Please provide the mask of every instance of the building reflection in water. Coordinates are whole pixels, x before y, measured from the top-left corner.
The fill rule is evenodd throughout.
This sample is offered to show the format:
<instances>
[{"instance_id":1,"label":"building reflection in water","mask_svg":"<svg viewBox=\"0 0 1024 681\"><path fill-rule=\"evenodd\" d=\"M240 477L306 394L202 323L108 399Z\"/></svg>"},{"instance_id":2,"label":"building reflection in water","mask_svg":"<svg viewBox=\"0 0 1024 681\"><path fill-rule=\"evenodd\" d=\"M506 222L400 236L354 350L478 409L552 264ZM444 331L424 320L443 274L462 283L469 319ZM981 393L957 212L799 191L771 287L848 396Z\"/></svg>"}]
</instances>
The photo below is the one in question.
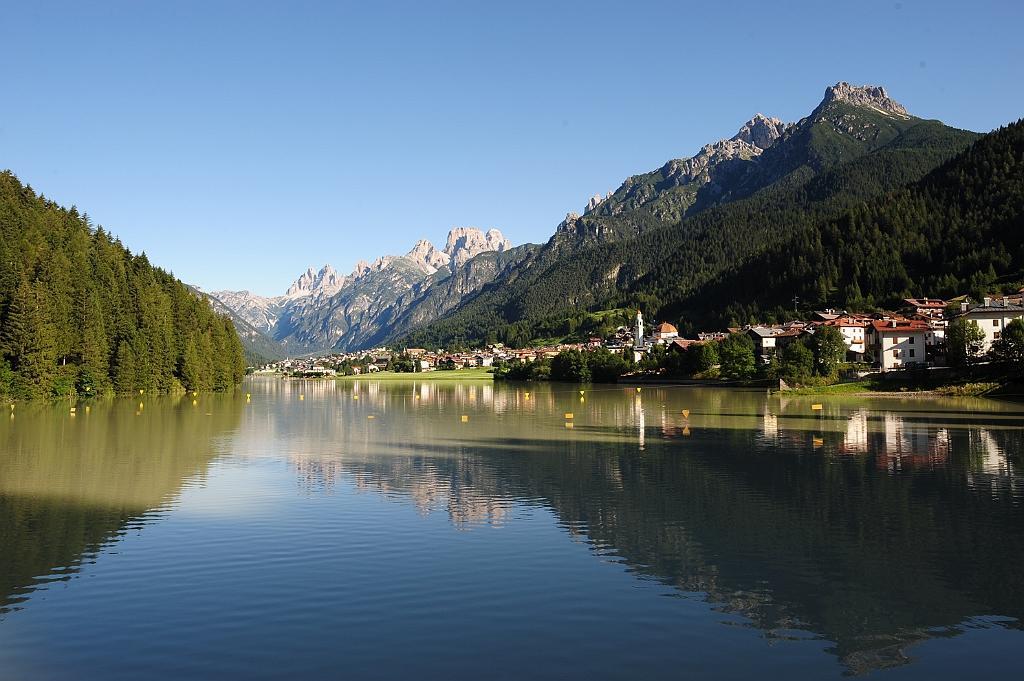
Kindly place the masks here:
<instances>
[{"instance_id":1,"label":"building reflection in water","mask_svg":"<svg viewBox=\"0 0 1024 681\"><path fill-rule=\"evenodd\" d=\"M304 488L331 492L346 478L354 488L412 505L420 514L445 513L455 528L500 527L515 522L517 506L550 508L568 535L586 542L601 556L616 555L628 570L706 599L719 610L742 616L772 639L799 629L832 642L828 650L851 672L860 673L913 662L910 647L937 635L952 636L987 615L1024 616L1024 597L1005 589L1024 554L1019 477L1014 452L1023 449L1020 424L994 415L986 422L914 402L827 403L821 413L812 412L809 401L727 391L591 389L581 404L576 387L531 385L381 384L344 385L334 403L293 405L292 460ZM315 419L318 408L328 415L322 432L300 420ZM658 424L648 432L645 407L659 407ZM1002 561L988 561L979 547L998 546ZM575 429L563 428L563 413L574 412ZM382 416L367 422L369 411Z\"/></svg>"}]
</instances>

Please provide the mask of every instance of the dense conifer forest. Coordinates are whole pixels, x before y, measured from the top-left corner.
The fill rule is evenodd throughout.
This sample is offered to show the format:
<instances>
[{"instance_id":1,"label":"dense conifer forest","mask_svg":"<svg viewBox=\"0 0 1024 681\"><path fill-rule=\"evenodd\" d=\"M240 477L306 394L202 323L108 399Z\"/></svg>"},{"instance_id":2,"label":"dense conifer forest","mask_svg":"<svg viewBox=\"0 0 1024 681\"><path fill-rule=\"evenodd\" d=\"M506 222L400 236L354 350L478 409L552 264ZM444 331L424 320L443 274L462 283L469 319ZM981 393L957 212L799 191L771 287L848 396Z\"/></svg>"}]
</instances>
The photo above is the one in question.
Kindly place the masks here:
<instances>
[{"instance_id":1,"label":"dense conifer forest","mask_svg":"<svg viewBox=\"0 0 1024 681\"><path fill-rule=\"evenodd\" d=\"M240 382L245 370L243 348L229 318L214 313L206 300L201 299L169 273L152 265L144 254L133 255L121 243L74 208L64 209L23 184L9 171L0 172L0 394L17 398L188 390L226 390Z\"/></svg>"}]
</instances>

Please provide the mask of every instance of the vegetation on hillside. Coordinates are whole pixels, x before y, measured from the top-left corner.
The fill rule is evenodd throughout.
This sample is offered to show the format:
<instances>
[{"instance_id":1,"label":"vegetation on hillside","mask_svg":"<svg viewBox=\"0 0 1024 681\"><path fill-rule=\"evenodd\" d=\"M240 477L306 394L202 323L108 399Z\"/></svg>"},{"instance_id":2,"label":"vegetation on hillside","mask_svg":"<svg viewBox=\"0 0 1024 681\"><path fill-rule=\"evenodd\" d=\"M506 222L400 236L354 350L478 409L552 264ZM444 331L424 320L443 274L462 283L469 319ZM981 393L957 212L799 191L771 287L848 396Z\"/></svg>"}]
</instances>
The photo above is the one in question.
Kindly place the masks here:
<instances>
[{"instance_id":1,"label":"vegetation on hillside","mask_svg":"<svg viewBox=\"0 0 1024 681\"><path fill-rule=\"evenodd\" d=\"M122 244L73 208L66 210L24 185L9 171L0 172L0 394L20 398L156 391L228 389L241 380L245 369L243 349L230 319L214 314L211 307L170 274L150 264L145 254L133 255Z\"/></svg>"}]
</instances>

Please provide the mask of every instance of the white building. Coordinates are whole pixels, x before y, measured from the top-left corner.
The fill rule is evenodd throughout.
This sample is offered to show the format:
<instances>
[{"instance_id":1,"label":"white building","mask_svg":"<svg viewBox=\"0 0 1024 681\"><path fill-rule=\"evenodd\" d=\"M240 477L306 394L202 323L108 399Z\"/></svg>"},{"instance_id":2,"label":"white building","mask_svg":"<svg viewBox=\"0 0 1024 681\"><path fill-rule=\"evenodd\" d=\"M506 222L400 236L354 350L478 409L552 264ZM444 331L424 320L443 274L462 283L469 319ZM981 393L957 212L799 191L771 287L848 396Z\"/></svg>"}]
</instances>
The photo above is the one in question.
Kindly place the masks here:
<instances>
[{"instance_id":1,"label":"white building","mask_svg":"<svg viewBox=\"0 0 1024 681\"><path fill-rule=\"evenodd\" d=\"M643 319L641 311L637 310L633 331L634 335L633 341L634 357L634 361L638 362L643 358L645 344L644 337L644 330Z\"/></svg>"},{"instance_id":2,"label":"white building","mask_svg":"<svg viewBox=\"0 0 1024 681\"><path fill-rule=\"evenodd\" d=\"M986 336L982 348L982 352L989 352L992 342L999 339L1004 329L1013 319L1024 318L1024 306L1010 302L1006 299L994 300L990 298L985 298L982 304L970 308L959 316L977 323Z\"/></svg>"},{"instance_id":3,"label":"white building","mask_svg":"<svg viewBox=\"0 0 1024 681\"><path fill-rule=\"evenodd\" d=\"M868 321L851 317L838 317L825 323L826 325L833 326L839 330L848 350L848 360L853 361L861 361L866 351L866 332Z\"/></svg>"},{"instance_id":4,"label":"white building","mask_svg":"<svg viewBox=\"0 0 1024 681\"><path fill-rule=\"evenodd\" d=\"M929 330L928 323L922 320L883 319L873 321L867 329L866 343L869 355L882 371L902 368L907 366L922 365L926 362L926 340Z\"/></svg>"}]
</instances>

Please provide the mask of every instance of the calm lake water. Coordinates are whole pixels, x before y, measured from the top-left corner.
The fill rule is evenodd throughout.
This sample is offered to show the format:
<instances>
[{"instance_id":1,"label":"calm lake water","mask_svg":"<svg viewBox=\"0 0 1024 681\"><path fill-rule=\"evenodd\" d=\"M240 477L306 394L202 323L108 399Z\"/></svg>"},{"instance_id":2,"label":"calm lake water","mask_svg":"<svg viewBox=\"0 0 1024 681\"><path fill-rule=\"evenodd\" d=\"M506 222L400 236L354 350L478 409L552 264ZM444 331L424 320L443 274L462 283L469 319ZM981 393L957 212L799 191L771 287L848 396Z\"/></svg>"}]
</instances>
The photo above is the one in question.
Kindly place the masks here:
<instances>
[{"instance_id":1,"label":"calm lake water","mask_svg":"<svg viewBox=\"0 0 1024 681\"><path fill-rule=\"evenodd\" d=\"M861 673L876 678L1017 678L1024 656L1024 405L967 399L778 398L761 393L674 387L592 387L582 400L577 386L438 382L320 382L259 378L234 395L147 398L80 405L74 417L66 405L20 405L0 419L0 679L15 679L508 678L829 678Z\"/></svg>"}]
</instances>

